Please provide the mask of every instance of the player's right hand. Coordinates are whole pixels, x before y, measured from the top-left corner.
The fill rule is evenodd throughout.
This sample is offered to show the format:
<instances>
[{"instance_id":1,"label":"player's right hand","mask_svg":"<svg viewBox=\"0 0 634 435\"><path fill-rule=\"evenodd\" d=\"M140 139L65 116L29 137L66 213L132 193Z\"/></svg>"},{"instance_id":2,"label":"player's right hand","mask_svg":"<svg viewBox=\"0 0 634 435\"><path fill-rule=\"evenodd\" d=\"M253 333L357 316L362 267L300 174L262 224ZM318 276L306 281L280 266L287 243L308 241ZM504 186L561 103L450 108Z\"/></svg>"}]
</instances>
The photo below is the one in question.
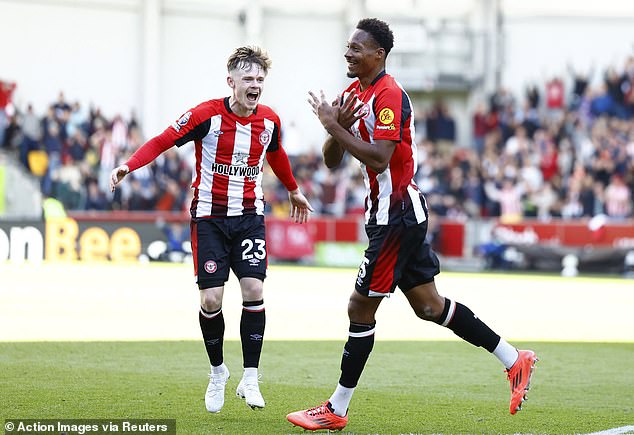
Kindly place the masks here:
<instances>
[{"instance_id":1,"label":"player's right hand","mask_svg":"<svg viewBox=\"0 0 634 435\"><path fill-rule=\"evenodd\" d=\"M120 165L114 169L111 173L110 180L110 186L111 192L114 192L115 188L121 181L130 171L128 165Z\"/></svg>"}]
</instances>

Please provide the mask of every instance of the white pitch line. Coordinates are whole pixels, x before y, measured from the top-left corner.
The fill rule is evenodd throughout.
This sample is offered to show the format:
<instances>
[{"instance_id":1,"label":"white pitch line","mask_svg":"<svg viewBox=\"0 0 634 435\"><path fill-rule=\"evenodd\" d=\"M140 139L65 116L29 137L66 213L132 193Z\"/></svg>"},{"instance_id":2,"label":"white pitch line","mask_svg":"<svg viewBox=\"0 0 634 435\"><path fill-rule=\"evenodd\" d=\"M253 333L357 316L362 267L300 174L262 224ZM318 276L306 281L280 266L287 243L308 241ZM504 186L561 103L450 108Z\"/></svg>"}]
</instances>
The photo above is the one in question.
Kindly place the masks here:
<instances>
[{"instance_id":1,"label":"white pitch line","mask_svg":"<svg viewBox=\"0 0 634 435\"><path fill-rule=\"evenodd\" d=\"M625 426L617 428L614 428L598 432L594 432L586 435L621 435L634 434L634 426L629 425L631 426Z\"/></svg>"}]
</instances>

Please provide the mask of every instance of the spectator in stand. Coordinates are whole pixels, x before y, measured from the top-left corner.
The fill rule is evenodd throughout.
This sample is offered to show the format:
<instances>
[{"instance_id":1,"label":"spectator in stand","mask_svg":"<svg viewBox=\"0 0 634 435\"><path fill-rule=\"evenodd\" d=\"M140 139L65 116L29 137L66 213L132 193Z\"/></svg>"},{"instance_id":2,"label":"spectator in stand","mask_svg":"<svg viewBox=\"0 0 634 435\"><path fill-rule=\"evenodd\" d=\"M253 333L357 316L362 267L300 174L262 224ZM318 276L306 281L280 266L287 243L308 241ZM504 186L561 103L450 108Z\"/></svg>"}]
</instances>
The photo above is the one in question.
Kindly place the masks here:
<instances>
[{"instance_id":1,"label":"spectator in stand","mask_svg":"<svg viewBox=\"0 0 634 435\"><path fill-rule=\"evenodd\" d=\"M557 166L559 173L564 179L564 184L568 184L568 180L570 176L573 172L574 166L574 162L575 158L571 142L567 137L565 137L559 141L557 160Z\"/></svg>"},{"instance_id":2,"label":"spectator in stand","mask_svg":"<svg viewBox=\"0 0 634 435\"><path fill-rule=\"evenodd\" d=\"M615 174L611 177L611 181L605 190L605 201L607 214L610 218L619 220L630 216L632 212L632 195L630 190L620 174Z\"/></svg>"},{"instance_id":3,"label":"spectator in stand","mask_svg":"<svg viewBox=\"0 0 634 435\"><path fill-rule=\"evenodd\" d=\"M5 129L9 126L9 112L12 99L12 95L16 87L16 83L5 82L0 80L0 147L4 144Z\"/></svg>"},{"instance_id":4,"label":"spectator in stand","mask_svg":"<svg viewBox=\"0 0 634 435\"><path fill-rule=\"evenodd\" d=\"M56 191L56 196L63 204L66 210L76 210L81 207L82 197L82 187L83 177L81 172L79 166L70 155L64 158L61 168L59 170Z\"/></svg>"},{"instance_id":5,"label":"spectator in stand","mask_svg":"<svg viewBox=\"0 0 634 435\"><path fill-rule=\"evenodd\" d=\"M97 180L93 178L89 178L87 181L87 190L86 197L85 210L89 210L102 211L109 209L108 200L105 195L103 191L100 190Z\"/></svg>"},{"instance_id":6,"label":"spectator in stand","mask_svg":"<svg viewBox=\"0 0 634 435\"><path fill-rule=\"evenodd\" d=\"M546 83L545 96L546 94L546 106L549 111L551 111L550 115L554 117L560 115L564 107L564 100L565 94L563 81L559 77L555 77Z\"/></svg>"},{"instance_id":7,"label":"spectator in stand","mask_svg":"<svg viewBox=\"0 0 634 435\"><path fill-rule=\"evenodd\" d=\"M62 120L65 116L65 112L69 112L71 110L71 106L67 103L63 91L59 91L57 101L53 105L54 115L57 120Z\"/></svg>"},{"instance_id":8,"label":"spectator in stand","mask_svg":"<svg viewBox=\"0 0 634 435\"><path fill-rule=\"evenodd\" d=\"M125 201L125 204L123 208L131 211L152 210L156 204L155 195L156 188L154 184L147 183L145 187L140 177L136 177L132 176L130 184L130 191Z\"/></svg>"},{"instance_id":9,"label":"spectator in stand","mask_svg":"<svg viewBox=\"0 0 634 435\"><path fill-rule=\"evenodd\" d=\"M443 102L439 102L439 109L437 123L437 139L440 141L445 141L449 143L447 146L451 147L455 147L456 137L456 128L455 121L452 115L450 114L448 106Z\"/></svg>"},{"instance_id":10,"label":"spectator in stand","mask_svg":"<svg viewBox=\"0 0 634 435\"><path fill-rule=\"evenodd\" d=\"M504 142L513 135L517 123L517 119L515 105L514 103L508 106L504 107L502 111L498 113L499 124L498 124L501 135L501 140Z\"/></svg>"},{"instance_id":11,"label":"spectator in stand","mask_svg":"<svg viewBox=\"0 0 634 435\"><path fill-rule=\"evenodd\" d=\"M154 207L155 210L162 211L179 211L182 203L185 191L180 187L176 181L172 179L168 179Z\"/></svg>"},{"instance_id":12,"label":"spectator in stand","mask_svg":"<svg viewBox=\"0 0 634 435\"><path fill-rule=\"evenodd\" d=\"M4 138L2 143L0 143L0 147L7 150L12 151L18 148L21 141L22 134L20 125L18 121L18 115L12 105L11 108L8 112L8 124L5 130L4 134Z\"/></svg>"},{"instance_id":13,"label":"spectator in stand","mask_svg":"<svg viewBox=\"0 0 634 435\"><path fill-rule=\"evenodd\" d=\"M61 166L61 158L63 147L63 142L60 136L60 129L58 124L54 121L48 123L44 139L44 147L48 156L48 168L42 180L42 191L45 196L51 196L56 194L55 189L58 175L58 171Z\"/></svg>"},{"instance_id":14,"label":"spectator in stand","mask_svg":"<svg viewBox=\"0 0 634 435\"><path fill-rule=\"evenodd\" d=\"M82 129L74 129L72 136L69 137L67 144L66 150L66 154L71 157L75 161L82 162L85 158L88 146L87 139Z\"/></svg>"},{"instance_id":15,"label":"spectator in stand","mask_svg":"<svg viewBox=\"0 0 634 435\"><path fill-rule=\"evenodd\" d=\"M558 154L557 147L552 137L546 132L542 132L538 136L536 133L536 145L538 146L541 153L541 159L539 164L542 174L544 180L547 181L557 174L559 170L558 165Z\"/></svg>"},{"instance_id":16,"label":"spectator in stand","mask_svg":"<svg viewBox=\"0 0 634 435\"><path fill-rule=\"evenodd\" d=\"M536 84L532 84L526 88L526 98L529 108L537 110L539 107L540 100L540 96L538 88Z\"/></svg>"},{"instance_id":17,"label":"spectator in stand","mask_svg":"<svg viewBox=\"0 0 634 435\"><path fill-rule=\"evenodd\" d=\"M581 203L580 192L580 186L572 186L568 189L566 199L563 203L561 209L561 214L562 218L567 219L575 219L579 218L583 216L583 204Z\"/></svg>"},{"instance_id":18,"label":"spectator in stand","mask_svg":"<svg viewBox=\"0 0 634 435\"><path fill-rule=\"evenodd\" d=\"M519 180L525 184L528 193L534 193L541 189L543 184L543 176L537 164L539 157L534 151L527 151L521 154L520 159L522 166L519 172Z\"/></svg>"},{"instance_id":19,"label":"spectator in stand","mask_svg":"<svg viewBox=\"0 0 634 435\"><path fill-rule=\"evenodd\" d=\"M626 62L625 69L622 79L622 87L624 91L624 101L626 114L630 119L634 114L634 56L630 56Z\"/></svg>"},{"instance_id":20,"label":"spectator in stand","mask_svg":"<svg viewBox=\"0 0 634 435\"><path fill-rule=\"evenodd\" d=\"M590 80L594 73L594 67L591 67L588 73L584 73L574 69L569 63L568 70L573 79L573 83L569 107L569 110L574 111L579 109L583 98L589 86Z\"/></svg>"},{"instance_id":21,"label":"spectator in stand","mask_svg":"<svg viewBox=\"0 0 634 435\"><path fill-rule=\"evenodd\" d=\"M595 182L591 174L585 174L583 178L579 194L579 198L582 208L582 217L592 217L604 213L603 204L603 193L602 184L599 182Z\"/></svg>"},{"instance_id":22,"label":"spectator in stand","mask_svg":"<svg viewBox=\"0 0 634 435\"><path fill-rule=\"evenodd\" d=\"M500 113L504 111L508 107L512 107L515 105L514 98L510 92L505 87L500 87L490 98L490 112Z\"/></svg>"},{"instance_id":23,"label":"spectator in stand","mask_svg":"<svg viewBox=\"0 0 634 435\"><path fill-rule=\"evenodd\" d=\"M505 153L510 156L516 156L521 153L528 151L530 147L530 140L527 135L526 127L520 125L515 128L515 134L507 139L505 145Z\"/></svg>"},{"instance_id":24,"label":"spectator in stand","mask_svg":"<svg viewBox=\"0 0 634 435\"><path fill-rule=\"evenodd\" d=\"M348 195L346 200L347 214L361 214L365 213L365 198L366 192L362 172L357 171L352 174L351 184L348 190Z\"/></svg>"},{"instance_id":25,"label":"spectator in stand","mask_svg":"<svg viewBox=\"0 0 634 435\"><path fill-rule=\"evenodd\" d=\"M547 181L539 189L534 191L530 196L531 197L530 201L536 208L536 217L541 220L549 220L552 216L554 208L558 201L558 196L551 183Z\"/></svg>"},{"instance_id":26,"label":"spectator in stand","mask_svg":"<svg viewBox=\"0 0 634 435\"><path fill-rule=\"evenodd\" d=\"M42 138L42 130L40 120L34 112L32 104L28 103L26 112L22 117L22 140L20 144L19 158L25 168L29 168L28 161L28 152L35 150L40 149L40 142Z\"/></svg>"},{"instance_id":27,"label":"spectator in stand","mask_svg":"<svg viewBox=\"0 0 634 435\"><path fill-rule=\"evenodd\" d=\"M516 122L522 125L526 130L528 138L532 138L536 130L541 127L541 122L539 116L538 108L532 107L532 103L528 100L524 104L522 110L520 110L516 116Z\"/></svg>"},{"instance_id":28,"label":"spectator in stand","mask_svg":"<svg viewBox=\"0 0 634 435\"><path fill-rule=\"evenodd\" d=\"M479 156L483 155L485 138L486 134L492 129L488 121L489 115L487 112L486 105L481 101L477 106L472 120L473 126L473 145L476 151Z\"/></svg>"},{"instance_id":29,"label":"spectator in stand","mask_svg":"<svg viewBox=\"0 0 634 435\"><path fill-rule=\"evenodd\" d=\"M477 168L473 167L469 171L462 189L464 200L463 206L465 211L469 216L477 218L481 216L484 203L484 199L485 195L482 183Z\"/></svg>"},{"instance_id":30,"label":"spectator in stand","mask_svg":"<svg viewBox=\"0 0 634 435\"><path fill-rule=\"evenodd\" d=\"M88 122L86 114L83 111L79 102L75 102L73 105L66 124L66 137L71 138L75 135L77 131L81 131L85 134L88 130Z\"/></svg>"},{"instance_id":31,"label":"spectator in stand","mask_svg":"<svg viewBox=\"0 0 634 435\"><path fill-rule=\"evenodd\" d=\"M609 151L605 149L598 149L595 155L595 159L592 163L591 169L595 180L599 181L605 186L609 184L611 176L614 172L615 166Z\"/></svg>"},{"instance_id":32,"label":"spectator in stand","mask_svg":"<svg viewBox=\"0 0 634 435\"><path fill-rule=\"evenodd\" d=\"M500 204L500 222L505 223L516 223L521 221L523 216L523 208L522 199L525 189L523 184L516 184L516 180L506 177L502 181L502 185L500 189L491 181L485 183L484 188L488 198Z\"/></svg>"},{"instance_id":33,"label":"spectator in stand","mask_svg":"<svg viewBox=\"0 0 634 435\"><path fill-rule=\"evenodd\" d=\"M90 120L89 125L90 123L89 130L92 134L94 132L99 128L104 128L108 124L108 120L106 118L102 113L100 108L95 106L91 106L89 110L90 115L89 116Z\"/></svg>"},{"instance_id":34,"label":"spectator in stand","mask_svg":"<svg viewBox=\"0 0 634 435\"><path fill-rule=\"evenodd\" d=\"M438 100L432 108L427 116L426 123L427 138L436 144L437 149L442 156L451 156L455 147L456 131L455 122L444 102Z\"/></svg>"}]
</instances>

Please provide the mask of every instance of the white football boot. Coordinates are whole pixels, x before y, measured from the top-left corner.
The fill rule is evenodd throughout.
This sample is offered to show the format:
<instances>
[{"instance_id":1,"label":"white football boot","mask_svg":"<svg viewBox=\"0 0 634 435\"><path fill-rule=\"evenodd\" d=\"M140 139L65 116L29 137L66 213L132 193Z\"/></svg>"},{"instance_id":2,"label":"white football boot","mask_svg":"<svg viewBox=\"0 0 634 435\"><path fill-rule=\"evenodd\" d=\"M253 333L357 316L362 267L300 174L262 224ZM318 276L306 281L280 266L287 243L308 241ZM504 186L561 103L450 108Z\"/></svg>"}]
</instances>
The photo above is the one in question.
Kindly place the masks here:
<instances>
[{"instance_id":1,"label":"white football boot","mask_svg":"<svg viewBox=\"0 0 634 435\"><path fill-rule=\"evenodd\" d=\"M210 380L205 395L205 405L208 412L216 413L220 411L224 404L225 388L230 375L228 368L223 363L222 365L223 371L218 374L213 373L213 369L209 376Z\"/></svg>"},{"instance_id":2,"label":"white football boot","mask_svg":"<svg viewBox=\"0 0 634 435\"><path fill-rule=\"evenodd\" d=\"M259 389L259 377L243 377L237 387L236 392L237 396L246 400L246 404L253 409L265 407L265 402L261 393Z\"/></svg>"}]
</instances>

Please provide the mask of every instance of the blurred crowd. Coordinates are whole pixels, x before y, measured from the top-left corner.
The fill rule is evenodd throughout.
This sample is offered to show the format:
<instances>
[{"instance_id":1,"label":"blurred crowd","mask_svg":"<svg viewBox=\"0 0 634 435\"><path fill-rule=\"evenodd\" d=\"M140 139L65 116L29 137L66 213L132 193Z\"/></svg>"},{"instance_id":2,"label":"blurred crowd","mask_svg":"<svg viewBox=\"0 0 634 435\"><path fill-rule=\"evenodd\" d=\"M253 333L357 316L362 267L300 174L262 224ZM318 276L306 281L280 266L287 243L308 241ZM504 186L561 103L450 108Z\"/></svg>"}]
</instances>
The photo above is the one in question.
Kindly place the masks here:
<instances>
[{"instance_id":1,"label":"blurred crowd","mask_svg":"<svg viewBox=\"0 0 634 435\"><path fill-rule=\"evenodd\" d=\"M600 86L591 87L589 76L572 70L568 80L556 77L542 84L529 86L523 96L514 96L502 87L485 103L479 104L472 118L473 144L467 148L439 146L445 139L435 139L422 129L429 124L430 114L419 130L419 163L416 181L427 195L429 207L439 215L460 219L483 216L499 216L503 222L516 222L525 217L535 217L540 219L589 217L604 215L616 220L633 216L634 168L634 56L625 61L622 70L608 69ZM444 111L440 103L431 114L432 120Z\"/></svg>"},{"instance_id":2,"label":"blurred crowd","mask_svg":"<svg viewBox=\"0 0 634 435\"><path fill-rule=\"evenodd\" d=\"M418 169L414 179L426 195L430 210L437 215L457 219L491 216L514 223L525 217L544 219L591 217L603 214L615 220L634 216L634 57L626 60L621 68L608 68L600 85L591 85L591 75L572 71L565 77L557 77L528 87L523 95L514 95L502 87L476 107L470 126L460 126L472 130L472 143L463 147L456 143L456 122L441 99L428 108L417 108L416 130ZM114 195L109 193L108 180L111 171L146 140L134 115L106 119L97 107L84 108L77 102L69 102L61 92L44 115L35 113L31 106L0 113L0 143L4 149L14 153L23 165L40 180L43 194L60 200L68 210L151 210L186 211L189 207L193 151L171 148L151 165L134 172ZM290 148L288 152L296 178L318 214L339 216L363 212L365 189L357 161L348 157L334 172L324 167L319 151L294 153ZM282 216L288 213L287 192L266 167L264 186L268 212ZM301 134L291 122L283 131L283 143L296 140Z\"/></svg>"}]
</instances>

